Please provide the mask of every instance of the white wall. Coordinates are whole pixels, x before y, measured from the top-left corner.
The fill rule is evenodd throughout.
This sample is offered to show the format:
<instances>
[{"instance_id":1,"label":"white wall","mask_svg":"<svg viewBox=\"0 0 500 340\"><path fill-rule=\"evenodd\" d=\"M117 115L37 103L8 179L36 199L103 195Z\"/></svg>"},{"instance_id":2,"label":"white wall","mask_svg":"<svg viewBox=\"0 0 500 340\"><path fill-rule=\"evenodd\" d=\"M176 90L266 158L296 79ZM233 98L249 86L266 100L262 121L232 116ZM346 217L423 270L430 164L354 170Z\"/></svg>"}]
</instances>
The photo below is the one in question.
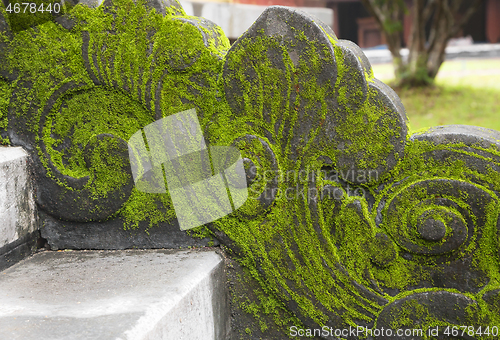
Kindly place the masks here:
<instances>
[{"instance_id":1,"label":"white wall","mask_svg":"<svg viewBox=\"0 0 500 340\"><path fill-rule=\"evenodd\" d=\"M247 30L268 6L262 6L245 4L231 3L218 3L214 2L200 3L195 3L195 6L190 2L181 0L180 2L187 14L192 15L199 14L194 11L195 7L201 7L201 16L212 21L221 27L228 38L237 38ZM299 9L313 16L331 27L333 26L333 10L328 8L306 7L300 7Z\"/></svg>"}]
</instances>

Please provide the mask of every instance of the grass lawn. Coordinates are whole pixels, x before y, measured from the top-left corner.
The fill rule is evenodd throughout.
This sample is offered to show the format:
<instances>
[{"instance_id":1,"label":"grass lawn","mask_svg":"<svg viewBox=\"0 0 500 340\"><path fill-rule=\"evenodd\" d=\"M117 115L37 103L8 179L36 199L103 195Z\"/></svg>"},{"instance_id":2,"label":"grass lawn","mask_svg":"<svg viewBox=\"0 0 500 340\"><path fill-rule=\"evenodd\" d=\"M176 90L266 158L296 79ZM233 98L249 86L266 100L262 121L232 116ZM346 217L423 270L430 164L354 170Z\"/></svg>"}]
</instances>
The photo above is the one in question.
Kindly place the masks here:
<instances>
[{"instance_id":1,"label":"grass lawn","mask_svg":"<svg viewBox=\"0 0 500 340\"><path fill-rule=\"evenodd\" d=\"M500 131L500 58L495 59L473 59L446 61L441 68L437 78L435 87L427 89L410 89L397 90L399 95L406 109L409 118L411 130L415 130L438 125L459 124L474 125L494 129ZM391 64L372 65L375 77L390 85L393 80L393 70Z\"/></svg>"}]
</instances>

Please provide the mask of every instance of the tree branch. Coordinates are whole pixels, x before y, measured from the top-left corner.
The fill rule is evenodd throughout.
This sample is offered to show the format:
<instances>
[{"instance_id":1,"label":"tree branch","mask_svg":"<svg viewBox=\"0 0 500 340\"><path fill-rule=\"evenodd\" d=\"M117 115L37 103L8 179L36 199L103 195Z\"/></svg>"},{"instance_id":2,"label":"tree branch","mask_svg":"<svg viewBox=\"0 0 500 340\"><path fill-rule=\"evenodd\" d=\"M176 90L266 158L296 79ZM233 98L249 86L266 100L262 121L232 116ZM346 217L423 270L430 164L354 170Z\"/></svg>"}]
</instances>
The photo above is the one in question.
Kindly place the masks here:
<instances>
[{"instance_id":1,"label":"tree branch","mask_svg":"<svg viewBox=\"0 0 500 340\"><path fill-rule=\"evenodd\" d=\"M386 19L383 13L375 2L374 0L361 0L361 1L365 7L370 13L374 17L380 25L383 30L383 22Z\"/></svg>"},{"instance_id":2,"label":"tree branch","mask_svg":"<svg viewBox=\"0 0 500 340\"><path fill-rule=\"evenodd\" d=\"M451 2L451 9L453 13L458 13L462 4L463 0L454 0L452 1Z\"/></svg>"},{"instance_id":3,"label":"tree branch","mask_svg":"<svg viewBox=\"0 0 500 340\"><path fill-rule=\"evenodd\" d=\"M412 19L413 23L411 28L409 42L409 47L410 51L415 50L420 51L424 49L425 43L425 22L423 21L421 16L423 12L424 0L414 0L413 3L412 14L413 18Z\"/></svg>"},{"instance_id":4,"label":"tree branch","mask_svg":"<svg viewBox=\"0 0 500 340\"><path fill-rule=\"evenodd\" d=\"M429 0L426 5L423 11L422 17L425 23L427 23L430 19L431 16L433 12L433 8L434 8L436 4L436 0Z\"/></svg>"},{"instance_id":5,"label":"tree branch","mask_svg":"<svg viewBox=\"0 0 500 340\"><path fill-rule=\"evenodd\" d=\"M451 36L453 36L468 22L471 17L477 10L483 1L484 0L475 0L474 2L468 9L462 17L455 25L452 29Z\"/></svg>"},{"instance_id":6,"label":"tree branch","mask_svg":"<svg viewBox=\"0 0 500 340\"><path fill-rule=\"evenodd\" d=\"M451 27L452 28L455 21L455 15L459 14L457 12L453 12L451 8L449 7L448 0L443 0L442 3L443 6L442 6L445 16L447 20L447 25L449 29L448 31L451 31Z\"/></svg>"},{"instance_id":7,"label":"tree branch","mask_svg":"<svg viewBox=\"0 0 500 340\"><path fill-rule=\"evenodd\" d=\"M434 17L431 24L430 33L427 46L427 51L431 51L433 49L439 35L439 26L443 19L444 21L443 14L443 1L447 1L445 0L440 0L436 2L436 8L434 13Z\"/></svg>"},{"instance_id":8,"label":"tree branch","mask_svg":"<svg viewBox=\"0 0 500 340\"><path fill-rule=\"evenodd\" d=\"M400 54L401 42L400 32L388 32L385 26L386 21L393 18L390 17L398 16L400 12L401 12L399 8L391 9L387 8L388 3L387 2L382 6L374 0L361 0L365 7L376 20L386 38L389 49L394 58L400 58Z\"/></svg>"}]
</instances>

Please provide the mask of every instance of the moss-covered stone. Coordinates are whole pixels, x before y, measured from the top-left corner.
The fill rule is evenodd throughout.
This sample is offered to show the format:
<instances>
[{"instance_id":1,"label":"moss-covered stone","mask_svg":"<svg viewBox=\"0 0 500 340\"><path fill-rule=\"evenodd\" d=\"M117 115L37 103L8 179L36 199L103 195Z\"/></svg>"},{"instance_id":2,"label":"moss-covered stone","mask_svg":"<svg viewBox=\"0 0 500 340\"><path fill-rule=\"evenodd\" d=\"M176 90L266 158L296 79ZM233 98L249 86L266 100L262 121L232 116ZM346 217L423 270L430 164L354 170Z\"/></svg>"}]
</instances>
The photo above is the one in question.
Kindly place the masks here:
<instances>
[{"instance_id":1,"label":"moss-covered stone","mask_svg":"<svg viewBox=\"0 0 500 340\"><path fill-rule=\"evenodd\" d=\"M146 194L134 188L128 164L126 141L136 132L153 121L195 107L207 144L238 147L246 163L249 181L249 199L239 210L209 225L190 231L196 237L217 236L245 272L239 282L252 281L252 295L232 297L242 311L254 315L260 331L248 328L247 336L265 336L267 329L281 329L280 337L291 323L301 327L409 327L412 323L423 327L498 324L499 252L500 133L473 128L445 127L410 134L403 106L394 91L375 79L368 61L356 45L336 38L332 30L301 12L277 6L267 9L257 21L231 48L221 29L203 19L186 16L177 3L167 6L152 1L108 0L95 10L78 4L63 17L37 22L34 27L21 25L0 5L0 134L2 143L24 146L32 154L39 203L47 226L61 225L76 235L87 227L94 231L118 228L135 239L146 239L164 225L177 227L169 194ZM453 315L435 307L434 295L441 305L457 310ZM157 246L151 239L143 244Z\"/></svg>"}]
</instances>

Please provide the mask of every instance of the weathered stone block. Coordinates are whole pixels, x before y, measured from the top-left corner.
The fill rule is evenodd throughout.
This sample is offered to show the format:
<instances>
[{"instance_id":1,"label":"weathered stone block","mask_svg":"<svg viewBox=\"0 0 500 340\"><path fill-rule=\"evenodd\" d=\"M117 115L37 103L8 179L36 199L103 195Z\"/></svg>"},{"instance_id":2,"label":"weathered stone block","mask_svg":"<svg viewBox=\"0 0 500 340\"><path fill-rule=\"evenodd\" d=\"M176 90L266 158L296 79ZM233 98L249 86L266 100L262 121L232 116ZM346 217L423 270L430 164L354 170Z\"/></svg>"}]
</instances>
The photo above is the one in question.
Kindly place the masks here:
<instances>
[{"instance_id":1,"label":"weathered stone block","mask_svg":"<svg viewBox=\"0 0 500 340\"><path fill-rule=\"evenodd\" d=\"M0 339L82 339L100 339L105 340L128 339L132 340L169 339L228 340L230 335L230 318L224 272L221 257L213 251L182 251L168 250L146 251L131 250L119 251L42 252L2 272L0 276Z\"/></svg>"},{"instance_id":2,"label":"weathered stone block","mask_svg":"<svg viewBox=\"0 0 500 340\"><path fill-rule=\"evenodd\" d=\"M38 224L33 189L28 168L28 153L19 147L4 147L0 146L0 269L6 268L30 253L38 234Z\"/></svg>"}]
</instances>

